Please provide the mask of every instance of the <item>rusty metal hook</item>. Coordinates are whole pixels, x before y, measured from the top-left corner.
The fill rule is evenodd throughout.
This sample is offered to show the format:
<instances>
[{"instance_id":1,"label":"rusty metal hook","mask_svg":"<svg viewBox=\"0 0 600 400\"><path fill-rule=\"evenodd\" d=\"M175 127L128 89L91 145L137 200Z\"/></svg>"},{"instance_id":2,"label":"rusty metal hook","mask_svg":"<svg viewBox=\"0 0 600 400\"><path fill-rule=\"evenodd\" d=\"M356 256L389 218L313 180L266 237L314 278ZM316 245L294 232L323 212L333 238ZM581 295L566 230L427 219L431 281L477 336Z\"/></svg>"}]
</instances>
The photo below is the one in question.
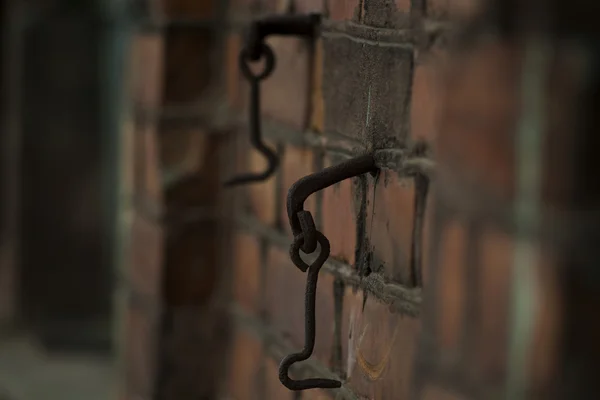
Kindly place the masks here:
<instances>
[{"instance_id":1,"label":"rusty metal hook","mask_svg":"<svg viewBox=\"0 0 600 400\"><path fill-rule=\"evenodd\" d=\"M318 388L328 389L341 387L341 382L333 379L315 378L300 380L294 380L289 377L289 369L294 363L306 360L312 355L315 343L316 323L315 311L317 283L319 271L330 255L330 243L324 234L317 230L312 216L309 211L304 210L304 203L310 195L343 180L366 173L376 173L377 169L373 155L365 155L347 161L302 178L292 185L288 192L287 203L287 210L290 223L294 236L294 240L290 248L290 257L295 266L305 273L308 269L305 297L305 345L301 352L288 355L281 362L279 368L279 378L282 384L291 390L297 391ZM300 256L300 250L307 254L313 253L317 248L320 244L320 252L317 258L309 265Z\"/></svg>"},{"instance_id":2,"label":"rusty metal hook","mask_svg":"<svg viewBox=\"0 0 600 400\"><path fill-rule=\"evenodd\" d=\"M264 42L269 35L287 35L307 37L313 39L316 35L321 18L320 14L308 14L306 15L280 15L267 17L254 21L249 30L246 43L239 56L239 67L245 77L250 83L249 125L250 131L250 142L255 149L265 156L268 163L265 171L257 174L252 173L240 175L225 182L225 186L231 186L266 180L274 173L279 164L279 156L263 142L261 134L260 95L260 82L270 76L276 66L276 61L273 49ZM258 61L264 58L265 64L263 71L255 75L250 68L249 63Z\"/></svg>"}]
</instances>

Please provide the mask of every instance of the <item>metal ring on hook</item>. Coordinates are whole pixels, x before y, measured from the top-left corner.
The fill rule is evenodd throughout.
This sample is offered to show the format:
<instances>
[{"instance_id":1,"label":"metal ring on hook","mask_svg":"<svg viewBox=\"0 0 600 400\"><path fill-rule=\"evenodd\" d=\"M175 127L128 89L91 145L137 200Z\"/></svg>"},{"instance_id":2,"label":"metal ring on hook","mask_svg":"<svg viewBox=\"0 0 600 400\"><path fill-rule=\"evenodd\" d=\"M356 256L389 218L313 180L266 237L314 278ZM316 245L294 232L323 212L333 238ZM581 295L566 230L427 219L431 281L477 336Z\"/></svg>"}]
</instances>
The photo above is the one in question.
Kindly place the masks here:
<instances>
[{"instance_id":1,"label":"metal ring on hook","mask_svg":"<svg viewBox=\"0 0 600 400\"><path fill-rule=\"evenodd\" d=\"M294 363L307 360L313 353L315 343L316 325L316 291L319 271L329 256L330 252L330 244L328 239L319 231L315 231L317 240L321 247L320 252L316 260L310 265L306 264L300 257L300 250L304 243L304 235L301 234L296 237L290 248L290 255L292 260L297 267L304 271L308 270L305 299L305 345L301 352L288 355L281 362L279 368L279 379L284 386L291 390L297 391L315 388L332 389L341 387L341 382L337 380L320 378L313 378L301 380L294 380L289 377L289 369Z\"/></svg>"},{"instance_id":2,"label":"metal ring on hook","mask_svg":"<svg viewBox=\"0 0 600 400\"><path fill-rule=\"evenodd\" d=\"M258 81L266 79L271 74L275 67L276 63L274 52L271 47L264 43L259 46L260 52L260 56L258 60L253 60L247 48L241 51L238 60L240 69L247 80L251 81L255 80ZM262 58L264 58L264 65L263 70L260 74L256 74L250 69L249 62L258 62Z\"/></svg>"}]
</instances>

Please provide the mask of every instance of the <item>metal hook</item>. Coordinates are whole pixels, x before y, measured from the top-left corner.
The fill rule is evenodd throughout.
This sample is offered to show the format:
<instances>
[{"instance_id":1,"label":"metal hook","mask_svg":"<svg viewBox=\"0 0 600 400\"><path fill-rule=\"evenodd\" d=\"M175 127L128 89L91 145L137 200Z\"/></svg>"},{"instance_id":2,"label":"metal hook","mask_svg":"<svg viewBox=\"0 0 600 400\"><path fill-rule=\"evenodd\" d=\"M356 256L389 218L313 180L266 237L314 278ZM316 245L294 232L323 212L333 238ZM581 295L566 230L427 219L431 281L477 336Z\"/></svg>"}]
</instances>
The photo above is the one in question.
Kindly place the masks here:
<instances>
[{"instance_id":1,"label":"metal hook","mask_svg":"<svg viewBox=\"0 0 600 400\"><path fill-rule=\"evenodd\" d=\"M366 173L375 173L377 170L374 159L372 155L364 155L346 161L313 174L303 177L291 186L288 193L287 202L287 211L290 224L294 237L302 233L310 235L303 227L307 222L309 216L303 208L305 200L312 194L343 180ZM302 249L305 253L309 254L315 251L316 247L316 243L315 239L311 237L306 239Z\"/></svg>"},{"instance_id":2,"label":"metal hook","mask_svg":"<svg viewBox=\"0 0 600 400\"><path fill-rule=\"evenodd\" d=\"M289 35L313 38L317 35L317 28L321 18L319 14L309 14L307 15L281 15L268 17L255 21L251 26L247 36L247 41L239 56L239 67L245 77L250 83L249 125L250 129L250 140L253 147L267 158L268 165L264 172L256 174L251 173L238 176L227 181L224 186L230 186L254 182L264 181L274 173L280 163L277 154L264 143L261 136L260 93L260 82L268 77L273 72L276 62L273 49L264 42L269 35ZM258 61L264 57L265 65L263 71L255 75L250 68L249 63Z\"/></svg>"},{"instance_id":3,"label":"metal hook","mask_svg":"<svg viewBox=\"0 0 600 400\"><path fill-rule=\"evenodd\" d=\"M281 362L279 368L279 378L282 384L291 390L297 391L318 388L328 389L341 387L341 382L336 380L319 378L315 378L300 380L294 380L289 377L289 369L294 363L306 360L312 355L315 343L316 323L315 310L318 275L321 268L328 258L330 253L330 242L323 234L316 229L312 215L304 209L304 203L311 194L328 187L343 180L366 173L377 173L375 161L372 155L365 155L347 161L302 178L289 188L287 200L287 212L294 236L294 241L290 248L290 257L293 263L304 273L308 270L305 296L305 343L303 351L286 356ZM317 244L320 244L320 252L316 260L309 265L300 257L300 250L307 254L312 253L317 249Z\"/></svg>"}]
</instances>

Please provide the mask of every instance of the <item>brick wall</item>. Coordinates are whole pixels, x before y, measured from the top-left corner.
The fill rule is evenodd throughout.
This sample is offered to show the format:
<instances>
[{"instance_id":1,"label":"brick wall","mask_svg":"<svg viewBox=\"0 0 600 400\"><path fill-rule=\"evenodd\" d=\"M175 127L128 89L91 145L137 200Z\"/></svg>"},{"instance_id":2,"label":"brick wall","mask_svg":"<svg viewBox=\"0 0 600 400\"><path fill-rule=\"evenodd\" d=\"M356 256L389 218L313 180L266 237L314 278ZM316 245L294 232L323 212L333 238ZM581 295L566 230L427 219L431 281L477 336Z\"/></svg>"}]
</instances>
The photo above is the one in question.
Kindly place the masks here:
<instances>
[{"instance_id":1,"label":"brick wall","mask_svg":"<svg viewBox=\"0 0 600 400\"><path fill-rule=\"evenodd\" d=\"M295 38L269 38L278 58L275 72L263 85L262 111L265 138L282 158L278 172L264 183L224 191L219 183L234 173L265 168L262 157L249 150L245 118L248 88L238 70L237 58L243 35L239 29L258 14L283 12L291 2L235 0L228 2L165 0L154 16L159 26L138 34L133 47L134 97L138 118L128 126L131 161L131 261L125 267L128 306L124 398L206 399L450 399L495 398L508 391L509 398L550 398L556 377L588 356L568 356L578 334L562 331L563 307L596 298L575 283L578 295L568 302L569 286L561 282L564 260L573 239L555 236L554 212L570 212L576 205L570 172L556 170L557 159L569 166L576 146L565 139L564 128L575 121L573 106L559 107L565 99L578 99L583 84L581 69L589 61L580 53L556 46L557 54L540 62L534 54L548 54L526 40L516 40L504 12L478 14L484 8L478 1L402 0L295 0L296 12L318 11L325 15L321 35L313 46ZM332 246L332 255L322 270L317 293L317 335L314 357L291 370L294 378L317 376L342 379L342 389L289 393L277 380L277 366L282 357L303 347L305 276L290 262L287 250L292 239L285 209L286 190L299 178L366 151L374 153L380 174L344 181L310 197L306 205ZM550 116L542 128L535 113L541 109ZM452 35L464 20L467 35ZM568 387L575 387L583 381L572 377Z\"/></svg>"}]
</instances>

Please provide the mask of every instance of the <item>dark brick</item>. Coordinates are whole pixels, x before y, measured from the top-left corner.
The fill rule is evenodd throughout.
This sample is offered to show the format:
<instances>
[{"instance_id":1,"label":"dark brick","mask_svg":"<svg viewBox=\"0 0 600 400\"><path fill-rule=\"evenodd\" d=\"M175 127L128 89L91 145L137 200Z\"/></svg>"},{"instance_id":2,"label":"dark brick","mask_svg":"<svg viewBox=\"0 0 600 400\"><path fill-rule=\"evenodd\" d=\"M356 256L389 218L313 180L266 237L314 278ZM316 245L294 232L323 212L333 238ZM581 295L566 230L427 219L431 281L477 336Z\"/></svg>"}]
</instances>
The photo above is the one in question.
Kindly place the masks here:
<instances>
[{"instance_id":1,"label":"dark brick","mask_svg":"<svg viewBox=\"0 0 600 400\"><path fill-rule=\"evenodd\" d=\"M428 16L436 18L467 18L472 17L483 9L485 1L481 0L422 0L426 1L427 13Z\"/></svg>"},{"instance_id":2,"label":"dark brick","mask_svg":"<svg viewBox=\"0 0 600 400\"><path fill-rule=\"evenodd\" d=\"M362 22L368 25L385 28L400 28L407 25L411 4L411 0L363 0L363 13Z\"/></svg>"},{"instance_id":3,"label":"dark brick","mask_svg":"<svg viewBox=\"0 0 600 400\"><path fill-rule=\"evenodd\" d=\"M260 242L254 237L248 234L238 233L235 238L235 250L233 270L233 296L235 301L248 312L258 315L260 311L261 275L261 265Z\"/></svg>"},{"instance_id":4,"label":"dark brick","mask_svg":"<svg viewBox=\"0 0 600 400\"><path fill-rule=\"evenodd\" d=\"M203 398L215 398L222 380L227 374L227 359L224 355L232 337L229 322L229 316L226 309L213 304L212 306L170 307L164 309L161 333L161 362L160 379L157 383L158 389L158 398L164 399ZM247 342L241 339L249 348L238 354L237 361L247 368L244 358L251 358L255 364L260 355L254 358L254 344L251 340ZM253 373L256 369L250 368L248 373Z\"/></svg>"},{"instance_id":5,"label":"dark brick","mask_svg":"<svg viewBox=\"0 0 600 400\"><path fill-rule=\"evenodd\" d=\"M199 101L206 90L213 81L215 74L209 55L213 49L214 41L214 34L210 28L198 27L192 29L187 27L169 27L165 34L165 60L164 103L169 105L186 104Z\"/></svg>"},{"instance_id":6,"label":"dark brick","mask_svg":"<svg viewBox=\"0 0 600 400\"><path fill-rule=\"evenodd\" d=\"M295 0L295 4L296 10L299 13L318 12L322 12L324 8L324 5L327 0Z\"/></svg>"},{"instance_id":7,"label":"dark brick","mask_svg":"<svg viewBox=\"0 0 600 400\"><path fill-rule=\"evenodd\" d=\"M412 64L412 52L401 46L380 46L369 44L343 37L325 35L323 40L324 62L323 92L325 105L325 132L336 133L359 139L371 148L383 148L404 143L408 134L409 99Z\"/></svg>"},{"instance_id":8,"label":"dark brick","mask_svg":"<svg viewBox=\"0 0 600 400\"><path fill-rule=\"evenodd\" d=\"M178 233L178 235L169 239L167 247L164 285L166 303L172 306L178 306L205 305L215 292L220 271L217 250L218 241L215 232L217 227L214 222L195 224Z\"/></svg>"},{"instance_id":9,"label":"dark brick","mask_svg":"<svg viewBox=\"0 0 600 400\"><path fill-rule=\"evenodd\" d=\"M215 16L214 14L218 5L218 0L159 0L162 4L162 9L166 17L171 18L183 18L205 20Z\"/></svg>"}]
</instances>

